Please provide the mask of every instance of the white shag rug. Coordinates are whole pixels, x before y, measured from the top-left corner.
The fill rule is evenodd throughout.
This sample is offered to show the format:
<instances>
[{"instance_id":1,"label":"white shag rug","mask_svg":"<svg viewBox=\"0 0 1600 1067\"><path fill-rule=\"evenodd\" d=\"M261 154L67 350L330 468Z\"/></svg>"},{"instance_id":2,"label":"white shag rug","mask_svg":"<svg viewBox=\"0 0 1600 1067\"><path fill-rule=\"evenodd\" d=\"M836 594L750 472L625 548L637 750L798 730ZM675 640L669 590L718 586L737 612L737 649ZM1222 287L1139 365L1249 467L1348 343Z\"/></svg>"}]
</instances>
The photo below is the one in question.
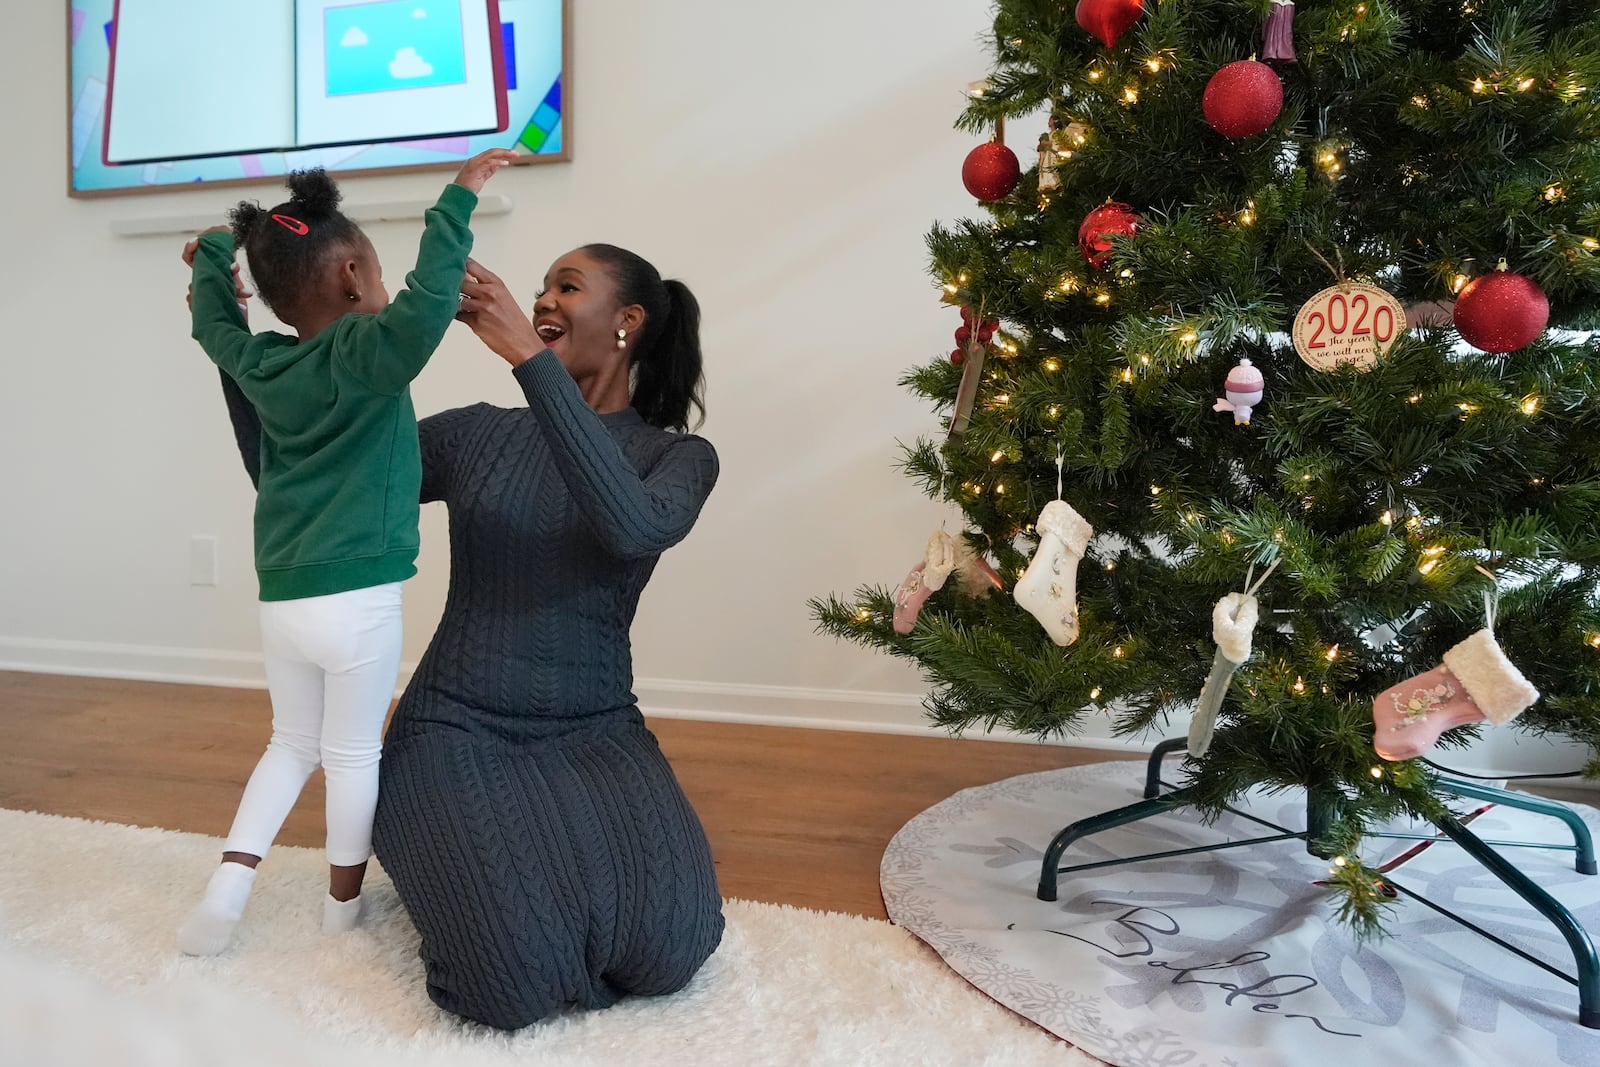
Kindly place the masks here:
<instances>
[{"instance_id":1,"label":"white shag rug","mask_svg":"<svg viewBox=\"0 0 1600 1067\"><path fill-rule=\"evenodd\" d=\"M120 1067L253 1067L270 1064L406 1067L427 1063L453 1067L632 1064L755 1067L762 1065L1091 1065L1097 1062L1008 1012L968 985L911 935L883 921L742 901L726 902L727 930L722 946L688 988L672 997L627 1000L607 1011L569 1014L509 1035L460 1021L439 1011L426 997L416 935L385 875L373 865L364 926L341 938L324 938L319 925L327 869L319 850L278 847L264 864L236 945L222 957L192 960L176 952L174 932L220 856L219 839L0 809L0 1063L15 1067L93 1064Z\"/></svg>"},{"instance_id":2,"label":"white shag rug","mask_svg":"<svg viewBox=\"0 0 1600 1067\"><path fill-rule=\"evenodd\" d=\"M1036 899L1042 851L1064 825L1141 799L1144 762L1103 763L1025 775L958 793L912 819L888 845L880 871L889 916L936 948L953 968L1001 1002L1117 1067L1321 1067L1341 1063L1600 1067L1600 1032L1579 1026L1577 989L1417 903L1403 900L1387 920L1391 938L1362 946L1334 920L1329 892L1315 884L1330 869L1294 840L1062 874L1056 903ZM1554 928L1453 844L1428 845L1392 872L1391 879L1570 973L1572 954ZM1273 832L1228 814L1209 827L1180 812L1088 836L1067 849L1065 866L1259 836ZM1577 874L1571 852L1506 847L1502 853L1572 911L1592 934L1600 934L1600 877ZM1570 832L1554 819L1498 805L1483 812L1470 826L1483 839L1572 844ZM1248 794L1237 806L1286 828L1304 827L1304 793L1290 790L1276 795ZM1414 841L1372 841L1366 859L1376 864L1411 852ZM1600 812L1575 805L1593 832L1600 837ZM1457 810L1476 811L1483 803L1467 800Z\"/></svg>"}]
</instances>

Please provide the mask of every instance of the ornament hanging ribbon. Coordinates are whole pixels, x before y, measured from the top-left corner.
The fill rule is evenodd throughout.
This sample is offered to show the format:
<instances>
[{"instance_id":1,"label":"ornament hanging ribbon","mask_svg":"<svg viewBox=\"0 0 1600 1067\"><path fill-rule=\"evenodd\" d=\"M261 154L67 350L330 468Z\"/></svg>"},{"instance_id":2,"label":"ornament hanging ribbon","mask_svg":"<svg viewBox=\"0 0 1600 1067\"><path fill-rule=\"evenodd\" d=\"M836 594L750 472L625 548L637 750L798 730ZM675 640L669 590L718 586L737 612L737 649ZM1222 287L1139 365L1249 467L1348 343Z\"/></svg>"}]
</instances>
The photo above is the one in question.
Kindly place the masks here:
<instances>
[{"instance_id":1,"label":"ornament hanging ribbon","mask_svg":"<svg viewBox=\"0 0 1600 1067\"><path fill-rule=\"evenodd\" d=\"M963 368L948 433L948 441L958 441L966 431L981 383L986 351L986 346L980 338L978 329L974 328L962 346L964 351ZM981 305L974 312L974 323L979 324L985 322Z\"/></svg>"},{"instance_id":2,"label":"ornament hanging ribbon","mask_svg":"<svg viewBox=\"0 0 1600 1067\"><path fill-rule=\"evenodd\" d=\"M1259 605L1255 595L1281 561L1280 557L1252 584L1253 566L1246 579L1246 590L1241 593L1230 593L1219 599L1213 610L1213 635L1217 648L1212 667L1197 700L1188 735L1188 753L1194 757L1203 756L1209 750L1221 704L1227 693L1234 673L1251 656L1253 631L1258 620Z\"/></svg>"}]
</instances>

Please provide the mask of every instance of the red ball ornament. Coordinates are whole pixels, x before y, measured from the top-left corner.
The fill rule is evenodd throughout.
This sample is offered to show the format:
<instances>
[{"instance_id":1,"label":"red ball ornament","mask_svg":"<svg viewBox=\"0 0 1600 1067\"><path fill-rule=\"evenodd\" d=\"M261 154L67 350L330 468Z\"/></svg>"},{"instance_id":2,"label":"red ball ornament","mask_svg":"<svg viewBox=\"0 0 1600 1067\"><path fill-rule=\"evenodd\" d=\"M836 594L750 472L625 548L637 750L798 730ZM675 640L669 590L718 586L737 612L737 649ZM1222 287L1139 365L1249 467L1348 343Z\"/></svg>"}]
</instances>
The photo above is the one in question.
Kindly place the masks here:
<instances>
[{"instance_id":1,"label":"red ball ornament","mask_svg":"<svg viewBox=\"0 0 1600 1067\"><path fill-rule=\"evenodd\" d=\"M1277 74L1269 65L1252 60L1241 60L1224 66L1211 77L1203 94L1202 107L1207 121L1217 132L1234 139L1249 137L1264 131L1276 120L1282 109L1284 88Z\"/></svg>"},{"instance_id":2,"label":"red ball ornament","mask_svg":"<svg viewBox=\"0 0 1600 1067\"><path fill-rule=\"evenodd\" d=\"M1104 266L1111 257L1113 248L1111 238L1119 236L1133 236L1137 231L1142 220L1127 203L1108 202L1088 214L1081 225L1078 235L1079 247L1091 265L1098 268Z\"/></svg>"},{"instance_id":3,"label":"red ball ornament","mask_svg":"<svg viewBox=\"0 0 1600 1067\"><path fill-rule=\"evenodd\" d=\"M1525 347L1543 332L1549 320L1549 301L1542 289L1530 278L1505 270L1503 266L1499 271L1476 278L1466 285L1456 297L1453 320L1462 338L1474 347L1489 353L1511 352Z\"/></svg>"},{"instance_id":4,"label":"red ball ornament","mask_svg":"<svg viewBox=\"0 0 1600 1067\"><path fill-rule=\"evenodd\" d=\"M998 200L1009 194L1018 184L1021 174L1020 164L1015 154L1001 142L990 141L973 149L966 158L962 170L962 181L968 192L979 200L990 202Z\"/></svg>"},{"instance_id":5,"label":"red ball ornament","mask_svg":"<svg viewBox=\"0 0 1600 1067\"><path fill-rule=\"evenodd\" d=\"M1118 39L1137 22L1144 12L1143 0L1079 0L1075 9L1075 19L1080 27L1104 43L1107 48L1113 47Z\"/></svg>"},{"instance_id":6,"label":"red ball ornament","mask_svg":"<svg viewBox=\"0 0 1600 1067\"><path fill-rule=\"evenodd\" d=\"M951 352L950 357L951 364L958 366L962 364L965 358L965 354L962 349L958 348Z\"/></svg>"},{"instance_id":7,"label":"red ball ornament","mask_svg":"<svg viewBox=\"0 0 1600 1067\"><path fill-rule=\"evenodd\" d=\"M957 343L963 346L968 343L972 335L972 330L970 326L964 324L956 329L954 336Z\"/></svg>"}]
</instances>

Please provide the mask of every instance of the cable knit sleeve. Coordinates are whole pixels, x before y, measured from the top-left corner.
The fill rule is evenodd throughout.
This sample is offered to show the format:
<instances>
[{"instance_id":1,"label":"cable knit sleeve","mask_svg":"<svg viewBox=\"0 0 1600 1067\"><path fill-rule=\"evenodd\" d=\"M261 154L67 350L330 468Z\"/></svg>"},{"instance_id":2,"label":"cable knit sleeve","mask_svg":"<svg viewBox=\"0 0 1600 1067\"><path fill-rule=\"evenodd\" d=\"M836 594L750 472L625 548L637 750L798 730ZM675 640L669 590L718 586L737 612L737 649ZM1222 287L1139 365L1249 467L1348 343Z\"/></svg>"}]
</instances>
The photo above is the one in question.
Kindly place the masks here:
<instances>
[{"instance_id":1,"label":"cable knit sleeve","mask_svg":"<svg viewBox=\"0 0 1600 1067\"><path fill-rule=\"evenodd\" d=\"M526 397L574 501L603 545L615 556L627 559L658 555L688 535L719 474L716 454L709 442L691 435L680 435L646 472L636 471L606 430L600 418L584 400L575 382L552 352L546 350L517 366L513 372Z\"/></svg>"},{"instance_id":2,"label":"cable knit sleeve","mask_svg":"<svg viewBox=\"0 0 1600 1067\"><path fill-rule=\"evenodd\" d=\"M455 472L462 442L479 415L482 404L473 407L452 409L418 420L418 427L422 472L420 502L425 503L446 499L455 480Z\"/></svg>"}]
</instances>

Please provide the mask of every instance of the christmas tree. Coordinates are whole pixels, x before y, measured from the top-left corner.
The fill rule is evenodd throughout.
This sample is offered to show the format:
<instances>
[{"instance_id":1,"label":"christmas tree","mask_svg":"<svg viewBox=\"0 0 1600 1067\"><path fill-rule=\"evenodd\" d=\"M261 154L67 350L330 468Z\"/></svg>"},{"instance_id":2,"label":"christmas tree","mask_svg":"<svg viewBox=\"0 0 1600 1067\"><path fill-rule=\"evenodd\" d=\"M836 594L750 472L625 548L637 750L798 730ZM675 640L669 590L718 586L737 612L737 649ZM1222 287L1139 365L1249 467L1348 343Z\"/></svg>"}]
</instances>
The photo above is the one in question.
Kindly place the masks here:
<instances>
[{"instance_id":1,"label":"christmas tree","mask_svg":"<svg viewBox=\"0 0 1600 1067\"><path fill-rule=\"evenodd\" d=\"M1142 735L1207 699L1183 774L1203 817L1250 789L1304 787L1331 799L1333 820L1321 847L1352 858L1336 869L1344 916L1363 934L1381 930L1382 885L1357 857L1363 832L1393 815L1441 813L1434 767L1413 755L1466 742L1480 730L1512 728L1600 745L1600 411L1595 399L1600 269L1600 5L1572 0L1323 0L1301 6L1255 0L998 0L993 27L994 71L974 88L958 126L985 136L1032 116L1043 134L1025 172L997 137L975 149L962 175L986 216L932 229L927 244L961 347L909 372L902 383L934 404L947 432L904 448L903 467L927 494L955 504L965 519L897 590L874 586L812 602L822 631L914 660L933 687L926 706L937 725L1060 737L1107 713L1121 735Z\"/></svg>"}]
</instances>

